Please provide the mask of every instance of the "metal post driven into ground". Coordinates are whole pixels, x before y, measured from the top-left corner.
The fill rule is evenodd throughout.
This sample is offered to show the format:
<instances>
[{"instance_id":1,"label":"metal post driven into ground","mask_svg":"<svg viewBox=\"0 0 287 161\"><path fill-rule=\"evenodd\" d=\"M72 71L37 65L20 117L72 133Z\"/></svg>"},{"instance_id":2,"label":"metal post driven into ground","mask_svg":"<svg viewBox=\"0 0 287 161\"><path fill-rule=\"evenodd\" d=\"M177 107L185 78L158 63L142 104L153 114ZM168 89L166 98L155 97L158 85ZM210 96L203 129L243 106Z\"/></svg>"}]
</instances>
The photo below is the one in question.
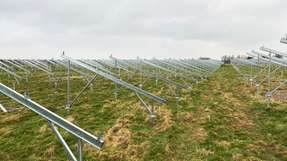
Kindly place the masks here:
<instances>
[{"instance_id":1,"label":"metal post driven into ground","mask_svg":"<svg viewBox=\"0 0 287 161\"><path fill-rule=\"evenodd\" d=\"M116 101L118 98L118 93L119 89L118 84L115 84L114 95ZM119 68L117 59L114 60L115 65L114 63L116 69L118 72L118 77L120 80L120 69Z\"/></svg>"},{"instance_id":2,"label":"metal post driven into ground","mask_svg":"<svg viewBox=\"0 0 287 161\"><path fill-rule=\"evenodd\" d=\"M260 65L259 67L260 63L260 55L258 52L257 57L257 73L256 86L255 84L256 88L256 94L258 97L259 93L259 85L258 76L260 73L259 74L260 70Z\"/></svg>"},{"instance_id":3,"label":"metal post driven into ground","mask_svg":"<svg viewBox=\"0 0 287 161\"><path fill-rule=\"evenodd\" d=\"M66 108L69 110L71 106L70 103L70 71L71 63L69 59L67 62L67 101Z\"/></svg>"},{"instance_id":4,"label":"metal post driven into ground","mask_svg":"<svg viewBox=\"0 0 287 161\"><path fill-rule=\"evenodd\" d=\"M266 96L268 100L267 99L268 103L267 101L267 107L270 107L271 99L272 95L271 94L271 53L269 53L269 62L268 66L269 64L268 71L268 93L267 91Z\"/></svg>"},{"instance_id":5,"label":"metal post driven into ground","mask_svg":"<svg viewBox=\"0 0 287 161\"><path fill-rule=\"evenodd\" d=\"M79 137L78 142L78 161L83 161L83 144L81 139Z\"/></svg>"}]
</instances>

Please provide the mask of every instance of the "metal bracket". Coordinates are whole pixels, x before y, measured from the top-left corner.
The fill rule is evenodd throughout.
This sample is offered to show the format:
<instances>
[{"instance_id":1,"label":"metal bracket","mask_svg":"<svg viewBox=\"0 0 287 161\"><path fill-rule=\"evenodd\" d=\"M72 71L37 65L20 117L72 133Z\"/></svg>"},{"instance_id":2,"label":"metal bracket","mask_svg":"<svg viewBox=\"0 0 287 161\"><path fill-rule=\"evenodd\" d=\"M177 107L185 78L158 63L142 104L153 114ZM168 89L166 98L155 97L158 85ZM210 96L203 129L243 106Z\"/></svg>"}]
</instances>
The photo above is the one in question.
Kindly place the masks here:
<instances>
[{"instance_id":1,"label":"metal bracket","mask_svg":"<svg viewBox=\"0 0 287 161\"><path fill-rule=\"evenodd\" d=\"M265 96L268 98L271 98L272 96L272 92L266 92Z\"/></svg>"},{"instance_id":2,"label":"metal bracket","mask_svg":"<svg viewBox=\"0 0 287 161\"><path fill-rule=\"evenodd\" d=\"M144 107L148 112L149 114L149 118L152 123L156 118L157 117L155 112L154 111L153 107L151 107L146 103L144 101L140 95L136 92L135 91L136 96L137 96Z\"/></svg>"}]
</instances>

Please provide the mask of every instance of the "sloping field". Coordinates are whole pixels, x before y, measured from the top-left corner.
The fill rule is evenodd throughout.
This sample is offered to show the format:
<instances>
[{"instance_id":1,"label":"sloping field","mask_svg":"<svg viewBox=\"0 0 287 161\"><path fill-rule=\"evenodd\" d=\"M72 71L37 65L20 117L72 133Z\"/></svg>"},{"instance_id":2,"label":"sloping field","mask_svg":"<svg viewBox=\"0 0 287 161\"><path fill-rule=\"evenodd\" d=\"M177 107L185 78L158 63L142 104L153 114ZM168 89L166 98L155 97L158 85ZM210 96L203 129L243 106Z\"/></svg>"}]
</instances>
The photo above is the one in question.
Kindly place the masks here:
<instances>
[{"instance_id":1,"label":"sloping field","mask_svg":"<svg viewBox=\"0 0 287 161\"><path fill-rule=\"evenodd\" d=\"M57 89L54 88L54 84L49 83L48 78L43 73L35 74L30 86L32 90L30 94L31 98L49 109L93 134L103 136L106 145L100 151L85 144L84 149L84 160L164 160L174 161L179 160L287 160L287 108L286 104L275 103L268 109L263 99L254 97L254 89L250 88L231 66L223 66L209 78L194 86L191 91L187 90L183 91L179 105L176 105L174 97L168 88L160 85L156 88L153 81L149 80L145 81L149 91L161 95L171 101L166 105L155 105L158 116L154 123L150 122L146 111L142 108L134 94L124 89L120 91L118 101L114 99L113 94L114 84L101 78L97 78L96 82L75 105L71 111L67 112L64 107L66 98L65 81L59 81ZM21 110L9 113L0 113L0 161L65 161L67 157L63 148L45 120L36 114L1 95L0 100L4 106L12 108L21 108ZM72 79L72 96L76 95L84 85L84 82L76 77ZM76 151L76 139L64 131L60 130L67 142L72 146L72 150ZM2 73L0 77L1 83L11 86L10 78ZM19 87L20 92L24 87Z\"/></svg>"}]
</instances>

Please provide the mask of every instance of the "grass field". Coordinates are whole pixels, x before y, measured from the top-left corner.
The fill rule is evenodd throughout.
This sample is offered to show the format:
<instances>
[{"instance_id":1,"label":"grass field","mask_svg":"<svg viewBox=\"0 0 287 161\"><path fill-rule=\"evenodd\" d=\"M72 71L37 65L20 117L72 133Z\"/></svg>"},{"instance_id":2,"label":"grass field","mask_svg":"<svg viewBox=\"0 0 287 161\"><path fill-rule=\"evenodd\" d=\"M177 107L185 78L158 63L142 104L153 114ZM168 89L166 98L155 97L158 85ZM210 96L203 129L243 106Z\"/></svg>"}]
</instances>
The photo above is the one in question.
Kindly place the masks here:
<instances>
[{"instance_id":1,"label":"grass field","mask_svg":"<svg viewBox=\"0 0 287 161\"><path fill-rule=\"evenodd\" d=\"M222 67L209 78L196 85L190 90L183 90L180 103L176 106L173 90L160 83L157 88L153 80L145 80L144 89L168 99L169 103L165 105L154 104L158 116L156 121L152 124L148 119L148 114L141 106L133 93L123 88L120 89L119 98L115 100L113 94L114 86L111 82L99 77L96 82L75 105L71 111L67 112L64 107L66 99L65 81L59 81L57 89L50 82L45 74L41 72L36 72L31 80L30 89L34 89L30 94L32 99L93 134L103 136L106 144L103 149L99 151L85 144L84 149L84 160L140 160L153 161L166 160L170 161L183 160L280 160L287 160L287 105L280 103L273 103L270 108L267 108L263 98L254 98L255 89L249 87L242 77L241 79L232 67L227 65ZM68 160L63 148L49 127L46 121L28 109L24 108L19 111L8 113L0 113L0 161L57 161ZM73 77L72 84L72 94L74 97L86 83L77 77ZM76 138L61 129L61 131L66 141L72 146L72 150L76 152ZM22 107L1 94L0 101L5 107L17 108ZM1 72L0 77L0 82L12 86L11 78ZM136 85L139 81L135 78L129 81ZM22 92L24 87L20 85L17 90Z\"/></svg>"}]
</instances>

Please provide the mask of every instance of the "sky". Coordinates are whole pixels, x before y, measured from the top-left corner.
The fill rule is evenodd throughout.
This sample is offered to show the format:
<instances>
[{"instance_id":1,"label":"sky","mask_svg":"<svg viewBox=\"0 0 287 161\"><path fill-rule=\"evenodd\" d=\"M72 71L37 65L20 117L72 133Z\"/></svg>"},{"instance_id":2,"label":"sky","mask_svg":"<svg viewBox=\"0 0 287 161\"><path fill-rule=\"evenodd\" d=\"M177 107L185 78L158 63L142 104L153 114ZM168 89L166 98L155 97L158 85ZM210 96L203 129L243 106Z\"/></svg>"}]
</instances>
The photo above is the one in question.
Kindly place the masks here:
<instances>
[{"instance_id":1,"label":"sky","mask_svg":"<svg viewBox=\"0 0 287 161\"><path fill-rule=\"evenodd\" d=\"M287 33L287 0L281 0L0 0L0 58L59 58L63 51L69 56L76 58L107 58L111 55L120 58L159 58L191 58L206 57L219 58L226 54L239 55L263 45L267 47L287 52L287 45L280 43L280 38Z\"/></svg>"}]
</instances>

